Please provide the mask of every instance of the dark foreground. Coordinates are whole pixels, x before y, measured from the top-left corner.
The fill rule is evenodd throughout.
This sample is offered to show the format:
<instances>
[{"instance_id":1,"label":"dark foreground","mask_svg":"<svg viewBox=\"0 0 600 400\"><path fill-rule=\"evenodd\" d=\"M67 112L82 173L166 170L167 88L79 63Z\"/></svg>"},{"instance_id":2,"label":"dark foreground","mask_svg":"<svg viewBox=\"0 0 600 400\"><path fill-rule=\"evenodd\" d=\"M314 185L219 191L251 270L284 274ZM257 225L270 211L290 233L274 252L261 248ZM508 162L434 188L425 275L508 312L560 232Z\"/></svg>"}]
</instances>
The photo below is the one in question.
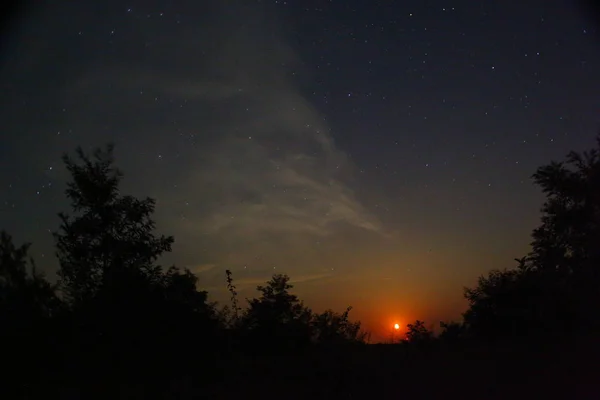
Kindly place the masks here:
<instances>
[{"instance_id":1,"label":"dark foreground","mask_svg":"<svg viewBox=\"0 0 600 400\"><path fill-rule=\"evenodd\" d=\"M600 369L598 365L600 345L594 338L553 344L485 345L437 346L421 349L400 345L370 345L341 349L313 349L297 354L288 353L275 355L220 357L216 360L200 359L191 361L185 371L176 372L173 378L151 373L151 369L123 370L116 367L109 372L81 372L77 383L62 381L55 370L29 390L28 398L95 399L144 399L153 398L176 399L375 399L379 398L522 399L600 399Z\"/></svg>"}]
</instances>

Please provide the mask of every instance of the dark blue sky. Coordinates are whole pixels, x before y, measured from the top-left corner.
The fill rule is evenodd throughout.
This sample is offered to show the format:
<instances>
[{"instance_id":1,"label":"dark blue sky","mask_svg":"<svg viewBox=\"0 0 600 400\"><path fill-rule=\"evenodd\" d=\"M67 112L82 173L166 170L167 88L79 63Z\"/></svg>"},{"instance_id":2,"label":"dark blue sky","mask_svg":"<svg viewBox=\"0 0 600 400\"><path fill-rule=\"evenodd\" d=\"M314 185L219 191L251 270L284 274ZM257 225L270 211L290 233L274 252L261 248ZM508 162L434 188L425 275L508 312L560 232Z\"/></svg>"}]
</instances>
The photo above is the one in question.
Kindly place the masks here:
<instances>
[{"instance_id":1,"label":"dark blue sky","mask_svg":"<svg viewBox=\"0 0 600 400\"><path fill-rule=\"evenodd\" d=\"M527 252L530 231L537 224L542 197L529 178L536 168L573 150L589 148L600 125L600 41L594 21L570 1L289 1L232 1L154 1L54 2L28 10L5 31L0 78L2 135L0 181L0 226L20 240L34 241L33 255L52 277L56 269L50 232L58 227L57 211L69 209L63 194L66 176L59 155L80 145L88 149L115 140L118 164L125 172L124 192L157 197L159 229L176 237L174 252L165 260L194 270L216 300L222 298L225 268L231 269L244 295L274 272L290 273L300 295L315 309L352 305L373 330L391 320L448 318L462 311L461 288L492 268L513 267L513 259Z\"/></svg>"}]
</instances>

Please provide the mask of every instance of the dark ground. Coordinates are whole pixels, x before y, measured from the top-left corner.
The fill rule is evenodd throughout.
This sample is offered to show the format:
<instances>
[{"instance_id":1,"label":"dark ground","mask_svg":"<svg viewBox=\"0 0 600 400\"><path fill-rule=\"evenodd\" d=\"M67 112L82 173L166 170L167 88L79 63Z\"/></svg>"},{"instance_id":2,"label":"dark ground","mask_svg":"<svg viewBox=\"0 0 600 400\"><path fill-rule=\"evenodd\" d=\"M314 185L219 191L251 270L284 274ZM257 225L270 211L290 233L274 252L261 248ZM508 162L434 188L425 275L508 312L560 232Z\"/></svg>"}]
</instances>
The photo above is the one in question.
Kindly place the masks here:
<instances>
[{"instance_id":1,"label":"dark ground","mask_svg":"<svg viewBox=\"0 0 600 400\"><path fill-rule=\"evenodd\" d=\"M235 385L223 384L213 398L258 398L268 394L278 394L289 399L330 398L411 398L449 398L498 399L532 398L600 399L600 377L598 365L599 348L572 342L559 348L552 346L516 347L500 346L494 350L484 347L447 350L411 351L400 346L380 345L369 346L344 353L325 355L307 354L292 361L283 359L236 365Z\"/></svg>"},{"instance_id":2,"label":"dark ground","mask_svg":"<svg viewBox=\"0 0 600 400\"><path fill-rule=\"evenodd\" d=\"M192 360L191 365L208 366L189 369L178 378L167 380L145 374L138 376L138 384L131 383L131 370L114 377L119 389L103 380L90 377L87 391L63 390L59 398L147 399L152 398L183 399L255 399L273 398L290 399L341 399L414 398L435 399L439 398L462 399L600 399L600 377L599 370L600 342L591 338L558 343L527 345L468 345L422 349L409 348L403 345L371 345L349 348L344 350L316 349L293 355L283 354L257 357L245 356L222 357L216 362L204 359ZM48 392L46 398L55 397Z\"/></svg>"}]
</instances>

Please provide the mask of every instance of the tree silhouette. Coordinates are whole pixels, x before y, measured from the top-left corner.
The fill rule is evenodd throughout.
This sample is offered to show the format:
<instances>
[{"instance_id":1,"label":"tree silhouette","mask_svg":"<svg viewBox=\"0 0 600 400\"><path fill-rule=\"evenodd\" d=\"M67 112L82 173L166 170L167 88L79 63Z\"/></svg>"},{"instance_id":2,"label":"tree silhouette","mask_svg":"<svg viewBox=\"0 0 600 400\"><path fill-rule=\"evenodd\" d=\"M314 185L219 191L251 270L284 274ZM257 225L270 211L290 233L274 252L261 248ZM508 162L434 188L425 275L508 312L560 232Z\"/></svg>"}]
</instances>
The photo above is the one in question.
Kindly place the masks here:
<instances>
[{"instance_id":1,"label":"tree silhouette","mask_svg":"<svg viewBox=\"0 0 600 400\"><path fill-rule=\"evenodd\" d=\"M533 249L530 260L537 269L559 270L563 275L578 274L587 275L598 270L597 266L600 258L600 135L597 136L597 148L582 153L570 152L567 156L565 162L552 162L548 165L540 167L533 176L536 183L547 197L542 209L542 225L533 231ZM589 276L596 278L596 273Z\"/></svg>"},{"instance_id":2,"label":"tree silhouette","mask_svg":"<svg viewBox=\"0 0 600 400\"><path fill-rule=\"evenodd\" d=\"M538 169L533 178L547 196L543 207L541 225L533 231L532 251L512 269L495 270L479 278L476 287L464 289L468 305L463 323L441 321L439 343L421 320L407 325L406 346L340 346L366 342L359 322L349 321L350 306L342 314L329 310L315 314L294 294L288 275L273 275L265 285L258 286L259 297L249 300L245 311L239 305L231 271L225 271L231 302L219 316L205 291L198 290L198 278L190 270L173 267L165 270L155 263L162 254L170 250L173 238L154 234L154 200L120 195L119 186L123 174L114 166L112 145L89 156L77 149L77 159L63 157L72 178L66 192L73 209L73 216L60 215L62 224L55 236L64 301L57 295L57 288L39 274L28 255L29 243L17 247L8 233L0 232L0 338L4 344L3 362L11 371L4 375L14 388L26 389L26 398L35 398L31 392L38 387L44 398L53 397L52 386L79 388L78 397L115 397L121 384L147 388L141 395L132 390L123 397L157 397L177 377L176 399L184 396L182 382L201 383L191 397L207 397L204 386L217 381L215 393L221 392L244 381L251 384L265 373L274 383L273 390L297 389L285 378L302 376L320 381L325 374L335 376L330 382L337 396L361 380L377 363L372 361L393 352L383 368L388 369L407 364L403 374L418 374L439 349L442 365L462 365L453 357L474 356L476 370L487 357L505 351L504 343L478 339L533 338L540 341L573 332L600 332L600 135L597 149L580 154L571 152L564 163L554 162ZM413 357L413 363L397 363L398 353ZM276 386L277 377L283 377L284 386ZM373 375L393 375L374 369ZM511 355L508 365L515 366L515 356ZM534 341L513 349L527 349Z\"/></svg>"},{"instance_id":3,"label":"tree silhouette","mask_svg":"<svg viewBox=\"0 0 600 400\"><path fill-rule=\"evenodd\" d=\"M440 327L442 330L439 336L439 339L445 342L450 343L456 343L457 341L465 339L465 328L464 324L457 322L452 321L446 322L440 322Z\"/></svg>"},{"instance_id":4,"label":"tree silhouette","mask_svg":"<svg viewBox=\"0 0 600 400\"><path fill-rule=\"evenodd\" d=\"M59 214L61 221L60 231L55 234L57 253L60 264L59 273L68 299L74 305L93 298L102 287L117 291L122 290L122 278L127 274L128 280L142 278L157 279L159 270L153 264L160 255L171 250L173 237L154 236L155 223L150 216L154 213L155 201L149 198L140 200L130 196L122 196L119 192L119 185L123 176L121 171L114 167L113 146L109 144L104 150L96 149L91 157L85 154L81 148L76 150L77 161L67 155L62 157L72 179L68 184L66 192L76 216L71 217L63 213Z\"/></svg>"},{"instance_id":5,"label":"tree silhouette","mask_svg":"<svg viewBox=\"0 0 600 400\"><path fill-rule=\"evenodd\" d=\"M141 375L158 383L164 380L148 377L174 373L192 362L191 354L207 356L207 352L215 350L218 327L213 304L207 303L207 292L197 290L197 277L190 271L172 267L165 271L155 262L163 253L171 250L173 238L153 233L156 225L152 218L156 201L150 198L140 199L120 194L120 185L123 175L114 165L113 145L102 149L96 149L90 157L78 147L75 160L66 154L63 159L71 177L65 193L71 202L73 216L60 213L61 225L55 236L62 288L71 312L64 323L62 338L66 352L72 359L67 365L86 365L99 375ZM78 379L80 371L72 371L74 379ZM183 352L191 356L181 360ZM196 345L190 349L191 342L196 341Z\"/></svg>"},{"instance_id":6,"label":"tree silhouette","mask_svg":"<svg viewBox=\"0 0 600 400\"><path fill-rule=\"evenodd\" d=\"M26 243L18 247L14 245L12 238L8 233L1 231L0 236L0 325L5 331L9 328L16 328L15 324L29 322L53 316L59 309L61 304L56 294L56 287L48 282L43 275L37 272L33 259L28 259L28 253L31 243ZM31 266L31 274L27 270L28 260Z\"/></svg>"},{"instance_id":7,"label":"tree silhouette","mask_svg":"<svg viewBox=\"0 0 600 400\"><path fill-rule=\"evenodd\" d=\"M518 268L502 271L491 271L487 277L480 277L476 288L465 289L465 296L469 302L469 308L464 315L466 324L471 332L480 336L565 334L571 332L600 328L600 194L600 135L596 138L597 148L582 153L570 152L564 162L553 162L537 169L533 176L534 181L547 197L542 209L541 225L532 232L532 251L527 256L517 260Z\"/></svg>"},{"instance_id":8,"label":"tree silhouette","mask_svg":"<svg viewBox=\"0 0 600 400\"><path fill-rule=\"evenodd\" d=\"M320 344L331 345L355 343L364 343L367 333L362 331L360 322L351 322L348 317L352 307L348 307L343 313L339 314L331 310L327 310L322 313L313 315L312 320L313 333L315 342Z\"/></svg>"},{"instance_id":9,"label":"tree silhouette","mask_svg":"<svg viewBox=\"0 0 600 400\"><path fill-rule=\"evenodd\" d=\"M478 285L474 288L466 288L464 294L469 303L469 309L464 313L464 318L471 331L478 335L497 336L513 334L518 325L526 316L522 314L526 305L522 303L527 292L521 291L522 276L518 270L492 270L487 277L482 276L478 280Z\"/></svg>"},{"instance_id":10,"label":"tree silhouette","mask_svg":"<svg viewBox=\"0 0 600 400\"><path fill-rule=\"evenodd\" d=\"M407 327L406 339L409 343L418 344L424 344L430 341L434 338L433 332L427 329L425 325L424 321L416 320L414 324L408 324Z\"/></svg>"},{"instance_id":11,"label":"tree silhouette","mask_svg":"<svg viewBox=\"0 0 600 400\"><path fill-rule=\"evenodd\" d=\"M289 282L290 278L286 275L276 274L267 282L266 286L258 286L257 290L262 293L258 299L249 300L249 307L244 317L244 328L250 333L250 337L257 343L284 346L289 346L296 348L304 346L310 343L311 337L310 324L312 315L310 310L294 295L288 291L293 287Z\"/></svg>"},{"instance_id":12,"label":"tree silhouette","mask_svg":"<svg viewBox=\"0 0 600 400\"><path fill-rule=\"evenodd\" d=\"M8 390L7 386L14 385L11 390L15 392L28 386L32 377L32 373L46 360L50 359L48 350L52 343L49 320L60 312L62 304L56 293L56 287L48 282L43 275L37 272L33 260L28 258L29 242L19 246L15 246L11 236L2 230L0 236L0 339L4 345L2 355L3 363L6 367L3 376L6 383L0 386L0 390ZM30 264L32 271L27 271Z\"/></svg>"},{"instance_id":13,"label":"tree silhouette","mask_svg":"<svg viewBox=\"0 0 600 400\"><path fill-rule=\"evenodd\" d=\"M213 309L207 309L207 291L198 291L197 286L198 278L188 269L181 270L176 267L170 267L161 277L161 288L164 292L164 299L168 302L176 305L186 311L192 313L212 313Z\"/></svg>"}]
</instances>

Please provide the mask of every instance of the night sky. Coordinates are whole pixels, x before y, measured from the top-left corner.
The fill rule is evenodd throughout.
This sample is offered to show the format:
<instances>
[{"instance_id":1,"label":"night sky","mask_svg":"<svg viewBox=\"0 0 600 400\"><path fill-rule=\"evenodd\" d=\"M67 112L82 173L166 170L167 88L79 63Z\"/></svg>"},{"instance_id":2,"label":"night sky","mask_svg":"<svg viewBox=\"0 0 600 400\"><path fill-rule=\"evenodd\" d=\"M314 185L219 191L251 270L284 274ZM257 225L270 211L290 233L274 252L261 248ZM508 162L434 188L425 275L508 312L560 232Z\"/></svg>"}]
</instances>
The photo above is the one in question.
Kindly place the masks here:
<instances>
[{"instance_id":1,"label":"night sky","mask_svg":"<svg viewBox=\"0 0 600 400\"><path fill-rule=\"evenodd\" d=\"M70 210L63 193L67 176L59 156L81 144L86 150L115 141L117 162L124 172L123 193L156 198L159 232L175 236L174 252L161 262L191 268L214 300L226 300L225 269L231 269L241 297L254 296L254 288L274 273L289 273L298 295L316 311L354 306L353 315L380 337L397 321L404 325L418 318L430 322L459 317L465 306L461 289L492 268L511 268L528 251L530 230L537 225L543 197L529 178L536 168L570 151L589 148L600 125L600 43L597 26L571 1L375 1L323 0L253 1L62 1L30 9L3 31L1 62L0 226L20 241L33 241L32 255L53 280L57 268L50 231L58 228L57 212Z\"/></svg>"}]
</instances>

